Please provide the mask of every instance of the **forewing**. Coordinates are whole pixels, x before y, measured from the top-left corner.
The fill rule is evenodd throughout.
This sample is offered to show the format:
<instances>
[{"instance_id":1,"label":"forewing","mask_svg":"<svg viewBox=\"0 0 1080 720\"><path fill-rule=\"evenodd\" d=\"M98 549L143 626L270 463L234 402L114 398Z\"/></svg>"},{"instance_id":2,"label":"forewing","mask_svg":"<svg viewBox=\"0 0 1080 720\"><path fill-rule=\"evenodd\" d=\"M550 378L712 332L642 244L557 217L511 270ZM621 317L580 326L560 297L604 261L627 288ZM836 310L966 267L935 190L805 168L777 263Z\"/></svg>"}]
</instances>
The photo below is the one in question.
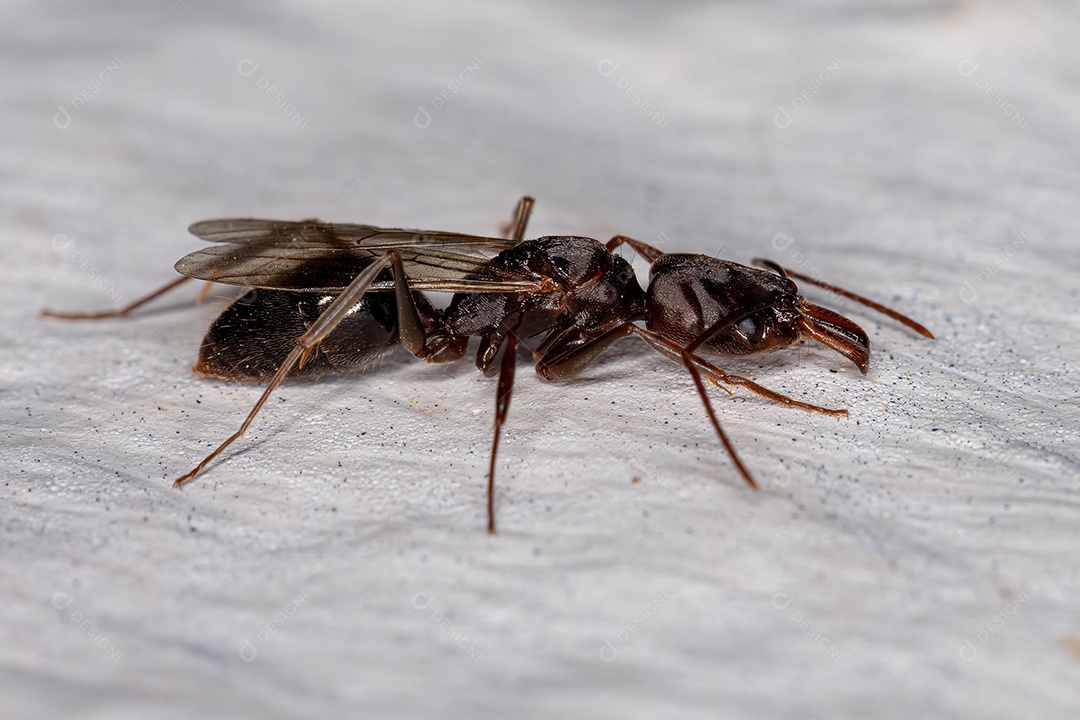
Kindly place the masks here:
<instances>
[{"instance_id":1,"label":"forewing","mask_svg":"<svg viewBox=\"0 0 1080 720\"><path fill-rule=\"evenodd\" d=\"M432 245L446 247L491 249L497 252L515 245L512 240L457 233L417 230L383 228L366 225L309 221L284 221L244 218L226 218L196 222L189 227L190 232L207 241L236 244L261 244L312 245L326 247L367 247L384 251L388 249Z\"/></svg>"},{"instance_id":2,"label":"forewing","mask_svg":"<svg viewBox=\"0 0 1080 720\"><path fill-rule=\"evenodd\" d=\"M400 254L412 289L460 292L519 292L539 289L543 279L530 273L490 267L488 256L515 245L512 240L454 233L381 228L363 225L231 218L194 223L189 230L201 238L221 244L188 254L175 265L178 272L193 278L234 285L272 289L333 291L343 289L374 259L393 249ZM386 280L375 283L373 290L392 290L393 282Z\"/></svg>"}]
</instances>

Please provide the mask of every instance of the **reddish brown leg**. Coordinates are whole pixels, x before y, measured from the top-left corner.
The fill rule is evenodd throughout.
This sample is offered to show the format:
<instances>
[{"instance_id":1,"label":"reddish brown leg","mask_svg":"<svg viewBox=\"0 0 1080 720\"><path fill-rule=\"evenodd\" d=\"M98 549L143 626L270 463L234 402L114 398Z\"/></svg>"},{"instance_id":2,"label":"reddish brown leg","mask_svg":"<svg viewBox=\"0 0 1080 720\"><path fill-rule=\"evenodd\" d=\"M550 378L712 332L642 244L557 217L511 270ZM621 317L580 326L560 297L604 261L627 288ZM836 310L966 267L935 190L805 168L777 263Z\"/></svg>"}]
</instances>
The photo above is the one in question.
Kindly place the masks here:
<instances>
[{"instance_id":1,"label":"reddish brown leg","mask_svg":"<svg viewBox=\"0 0 1080 720\"><path fill-rule=\"evenodd\" d=\"M525 228L536 200L530 196L523 196L520 200L516 208L514 218L507 224L502 226L501 230L508 238L520 242L524 237Z\"/></svg>"},{"instance_id":2,"label":"reddish brown leg","mask_svg":"<svg viewBox=\"0 0 1080 720\"><path fill-rule=\"evenodd\" d=\"M635 335L666 357L684 366L691 375L714 430L742 476L751 487L758 488L757 484L736 453L732 444L718 421L702 381L702 374L719 387L723 384L741 385L764 398L789 407L835 416L848 414L844 409L835 410L801 402L761 386L747 378L729 374L697 355L694 350L714 334L742 317L741 313L713 326L688 347L684 348L651 331L630 322L617 325L591 341L555 358L543 358L537 364L537 373L546 380L562 379L575 374L592 362L603 349L614 342L630 335Z\"/></svg>"},{"instance_id":3,"label":"reddish brown leg","mask_svg":"<svg viewBox=\"0 0 1080 720\"><path fill-rule=\"evenodd\" d=\"M630 237L621 235L616 235L606 244L607 250L612 252L619 247L624 244L628 245L641 255L644 259L650 263L654 262L661 257L664 253L656 247Z\"/></svg>"},{"instance_id":4,"label":"reddish brown leg","mask_svg":"<svg viewBox=\"0 0 1080 720\"><path fill-rule=\"evenodd\" d=\"M193 478L229 446L243 435L276 388L283 382L295 365L303 366L309 356L318 346L341 322L359 301L387 266L392 267L399 300L399 322L403 345L415 354L424 348L424 331L408 285L400 257L396 252L389 252L379 258L361 272L353 281L330 305L297 341L296 345L280 366L238 430L207 456L192 470L174 481L174 487L179 487Z\"/></svg>"},{"instance_id":5,"label":"reddish brown leg","mask_svg":"<svg viewBox=\"0 0 1080 720\"><path fill-rule=\"evenodd\" d=\"M499 368L499 384L495 401L495 435L491 439L491 458L488 463L487 472L487 532L495 535L495 459L499 449L499 437L502 433L502 426L507 420L507 416L510 411L510 396L514 389L514 364L517 358L517 339L512 332L509 332ZM511 240L519 243L523 241L534 201L526 194L518 204L510 225L504 228Z\"/></svg>"},{"instance_id":6,"label":"reddish brown leg","mask_svg":"<svg viewBox=\"0 0 1080 720\"><path fill-rule=\"evenodd\" d=\"M208 297L210 292L213 287L214 283L209 281L204 283L203 289L202 287L197 298L197 303L202 303Z\"/></svg>"},{"instance_id":7,"label":"reddish brown leg","mask_svg":"<svg viewBox=\"0 0 1080 720\"><path fill-rule=\"evenodd\" d=\"M494 507L494 483L497 452L502 428L508 414L513 386L515 372L516 350L516 337L511 330L507 335L503 350L504 354L501 361L497 391L493 437L489 463L488 492L488 534L496 533ZM510 239L520 242L523 238L534 202L533 198L525 195L518 204L514 219L508 227L508 234Z\"/></svg>"},{"instance_id":8,"label":"reddish brown leg","mask_svg":"<svg viewBox=\"0 0 1080 720\"><path fill-rule=\"evenodd\" d=\"M659 336L629 321L615 327L588 343L578 347L573 351L551 361L541 361L537 366L537 373L549 380L563 378L575 373L591 362L605 347L618 340L631 334L636 335L684 366L691 375L715 432L742 476L751 487L757 489L757 484L739 457L717 418L707 394L697 364L697 356L665 340Z\"/></svg>"},{"instance_id":9,"label":"reddish brown leg","mask_svg":"<svg viewBox=\"0 0 1080 720\"><path fill-rule=\"evenodd\" d=\"M118 318L125 317L138 308L163 295L192 278L182 276L172 281L148 294L121 308L110 310L82 312L69 312L57 311L45 308L40 311L41 316L70 320Z\"/></svg>"},{"instance_id":10,"label":"reddish brown leg","mask_svg":"<svg viewBox=\"0 0 1080 720\"><path fill-rule=\"evenodd\" d=\"M723 384L743 386L755 394L772 402L792 408L833 416L848 416L847 409L831 409L799 401L764 387L746 377L729 374L696 354L692 354L690 360L709 380L719 387ZM678 364L682 364L683 348L651 332L639 328L636 334L656 350Z\"/></svg>"},{"instance_id":11,"label":"reddish brown leg","mask_svg":"<svg viewBox=\"0 0 1080 720\"><path fill-rule=\"evenodd\" d=\"M489 467L488 490L488 534L496 533L494 509L494 487L496 460L497 453L502 427L506 419L509 409L513 386L516 360L516 338L513 334L509 334L506 339L501 362L498 384L493 439Z\"/></svg>"},{"instance_id":12,"label":"reddish brown leg","mask_svg":"<svg viewBox=\"0 0 1080 720\"><path fill-rule=\"evenodd\" d=\"M618 340L633 334L638 336L655 350L677 364L684 364L684 356L708 378L717 387L724 385L739 385L770 401L789 407L834 416L847 415L847 409L831 409L799 401L764 387L746 377L729 374L706 360L695 352L697 344L691 349L685 349L655 333L644 329L631 322L627 322L614 327L589 342L579 346L567 353L549 353L538 361L536 367L537 374L549 381L560 380L572 376L586 367L608 346ZM711 334L707 331L705 337Z\"/></svg>"},{"instance_id":13,"label":"reddish brown leg","mask_svg":"<svg viewBox=\"0 0 1080 720\"><path fill-rule=\"evenodd\" d=\"M716 433L736 467L747 483L754 489L758 489L758 485L739 457L728 437L721 426L706 392L700 373L693 363L689 359L684 350L684 366L690 374Z\"/></svg>"}]
</instances>

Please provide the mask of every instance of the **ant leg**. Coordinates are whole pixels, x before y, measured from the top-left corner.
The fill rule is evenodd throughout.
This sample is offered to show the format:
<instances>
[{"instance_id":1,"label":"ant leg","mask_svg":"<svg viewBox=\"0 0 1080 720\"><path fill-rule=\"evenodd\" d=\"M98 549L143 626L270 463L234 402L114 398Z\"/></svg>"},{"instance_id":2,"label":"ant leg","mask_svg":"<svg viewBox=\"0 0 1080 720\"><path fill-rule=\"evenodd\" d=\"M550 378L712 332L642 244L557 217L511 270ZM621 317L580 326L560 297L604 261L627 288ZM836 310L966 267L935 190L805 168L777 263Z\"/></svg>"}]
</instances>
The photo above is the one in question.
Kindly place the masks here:
<instances>
[{"instance_id":1,"label":"ant leg","mask_svg":"<svg viewBox=\"0 0 1080 720\"><path fill-rule=\"evenodd\" d=\"M757 483L746 468L724 430L708 397L699 367L704 362L694 351L722 329L740 321L747 314L740 312L725 317L706 330L685 348L680 348L674 343L650 331L634 326L635 335L649 343L651 347L659 349L658 345L670 345L667 349L673 355L677 353L679 361L689 373L710 421L713 423L713 428L731 459L748 485L757 491ZM766 390L755 383L751 383L761 390ZM780 393L765 392L782 397ZM715 384L719 381L710 377ZM740 380L751 381L741 377ZM790 400L794 404L797 400Z\"/></svg>"},{"instance_id":2,"label":"ant leg","mask_svg":"<svg viewBox=\"0 0 1080 720\"><path fill-rule=\"evenodd\" d=\"M652 331L643 328L630 321L611 328L603 334L567 352L550 359L542 358L537 364L537 373L543 378L550 381L564 378L576 373L586 366L606 347L616 341L630 335L635 335L661 354L686 368L691 376L715 431L740 473L751 487L757 488L757 484L739 458L716 416L701 379L702 374L719 388L723 384L740 385L768 400L788 407L821 413L832 416L847 415L847 409L830 409L798 401L763 387L745 377L729 374L695 354L691 346L684 348ZM708 331L703 337L711 335Z\"/></svg>"},{"instance_id":3,"label":"ant leg","mask_svg":"<svg viewBox=\"0 0 1080 720\"><path fill-rule=\"evenodd\" d=\"M497 452L502 428L508 414L514 381L516 357L516 336L511 332L506 335L498 381L492 446L489 461L488 490L488 534L496 533L494 505L494 484ZM535 201L531 196L523 196L517 206L514 219L509 226L503 228L510 239L519 242L524 238L525 229Z\"/></svg>"},{"instance_id":4,"label":"ant leg","mask_svg":"<svg viewBox=\"0 0 1080 720\"><path fill-rule=\"evenodd\" d=\"M520 200L516 208L513 220L508 224L501 226L502 231L509 239L519 242L524 239L524 232L532 211L535 201L531 196L523 196Z\"/></svg>"},{"instance_id":5,"label":"ant leg","mask_svg":"<svg viewBox=\"0 0 1080 720\"><path fill-rule=\"evenodd\" d=\"M194 469L174 480L173 487L180 487L186 482L192 479L214 459L236 440L242 437L258 413L274 391L284 380L293 367L298 364L302 367L309 356L326 337L339 325L386 267L391 264L400 265L400 258L396 252L389 252L376 260L362 271L342 293L337 297L304 334L297 339L296 345L283 362L269 382L266 388L238 430L198 464Z\"/></svg>"},{"instance_id":6,"label":"ant leg","mask_svg":"<svg viewBox=\"0 0 1080 720\"><path fill-rule=\"evenodd\" d=\"M693 352L688 352L683 348L653 332L635 326L633 332L655 350L678 364L683 364L684 354L688 356L689 361L696 367L715 385L739 385L763 398L786 407L818 413L831 416L847 416L847 409L831 409L799 401L777 392L770 390L743 376L731 375Z\"/></svg>"},{"instance_id":7,"label":"ant leg","mask_svg":"<svg viewBox=\"0 0 1080 720\"><path fill-rule=\"evenodd\" d=\"M674 359L685 367L693 379L715 432L738 470L745 480L752 488L757 489L758 485L738 456L732 444L718 421L701 379L701 374L692 359L693 353L687 353L673 343L664 340L650 331L641 328L632 322L626 322L615 326L599 336L551 360L541 360L537 365L537 373L547 380L559 379L574 374L592 361L600 351L615 341L633 334L637 335L651 345L654 338L670 345L662 345L664 354Z\"/></svg>"},{"instance_id":8,"label":"ant leg","mask_svg":"<svg viewBox=\"0 0 1080 720\"><path fill-rule=\"evenodd\" d=\"M818 286L842 297L853 300L896 320L926 337L933 339L934 337L931 331L914 320L900 313L863 296L828 283L783 267L770 260L759 258L753 258L752 263L760 267L765 267L783 276L797 279Z\"/></svg>"},{"instance_id":9,"label":"ant leg","mask_svg":"<svg viewBox=\"0 0 1080 720\"><path fill-rule=\"evenodd\" d=\"M467 350L469 338L443 334L439 328L443 317L421 293L409 291L403 267L398 262L393 265L401 342L412 354L433 364L453 362L461 358ZM522 240L535 200L529 196L523 196L516 207L513 221L501 228L516 244ZM495 356L502 341L502 336L492 337L491 358ZM492 367L491 374L496 371Z\"/></svg>"},{"instance_id":10,"label":"ant leg","mask_svg":"<svg viewBox=\"0 0 1080 720\"><path fill-rule=\"evenodd\" d=\"M556 342L550 347L537 360L535 368L538 376L547 381L562 380L576 374L592 363L602 351L615 342L631 335L635 326L633 322L624 322L613 327L602 334L566 350L561 350Z\"/></svg>"},{"instance_id":11,"label":"ant leg","mask_svg":"<svg viewBox=\"0 0 1080 720\"><path fill-rule=\"evenodd\" d=\"M651 263L660 258L664 253L656 247L635 239L622 235L615 235L606 245L607 249L610 253L625 243L636 251L647 261Z\"/></svg>"},{"instance_id":12,"label":"ant leg","mask_svg":"<svg viewBox=\"0 0 1080 720\"><path fill-rule=\"evenodd\" d=\"M496 531L495 526L494 503L494 485L496 458L502 427L505 422L509 409L514 379L516 355L516 337L512 334L508 334L503 350L504 354L501 361L497 393L493 440L489 464L488 491L488 533L493 535Z\"/></svg>"},{"instance_id":13,"label":"ant leg","mask_svg":"<svg viewBox=\"0 0 1080 720\"><path fill-rule=\"evenodd\" d=\"M592 362L604 349L614 342L631 335L636 335L658 352L678 364L684 364L684 352L695 367L716 386L726 390L722 385L739 385L767 400L787 407L834 416L847 416L847 409L831 409L799 401L764 387L745 377L728 373L693 352L685 352L683 348L652 331L646 330L633 323L622 323L590 341L562 354L548 353L537 362L536 373L545 380L552 381L564 379L579 372Z\"/></svg>"},{"instance_id":14,"label":"ant leg","mask_svg":"<svg viewBox=\"0 0 1080 720\"><path fill-rule=\"evenodd\" d=\"M203 287L200 291L196 301L199 305L208 297L210 292L213 287L214 283L210 281L205 281Z\"/></svg>"},{"instance_id":15,"label":"ant leg","mask_svg":"<svg viewBox=\"0 0 1080 720\"><path fill-rule=\"evenodd\" d=\"M715 431L739 472L751 488L756 490L759 486L751 475L749 471L742 462L729 439L721 426L710 401L699 371L691 360L694 353L684 350L682 354L683 365L689 372Z\"/></svg>"},{"instance_id":16,"label":"ant leg","mask_svg":"<svg viewBox=\"0 0 1080 720\"><path fill-rule=\"evenodd\" d=\"M763 387L744 377L729 375L697 355L697 349L719 332L764 308L759 307L747 311L743 310L734 312L714 323L685 347L681 347L650 331L651 339L647 339L644 335L640 336L653 347L690 369L691 364L700 369L708 369L707 375L714 384L724 383L741 385L765 398L783 405L830 415L847 415L846 409L833 410L797 401Z\"/></svg>"},{"instance_id":17,"label":"ant leg","mask_svg":"<svg viewBox=\"0 0 1080 720\"><path fill-rule=\"evenodd\" d=\"M182 276L121 308L112 310L81 312L69 312L57 311L45 308L40 311L40 316L69 320L98 319L126 317L136 309L163 295L192 278L186 276Z\"/></svg>"},{"instance_id":18,"label":"ant leg","mask_svg":"<svg viewBox=\"0 0 1080 720\"><path fill-rule=\"evenodd\" d=\"M409 353L417 357L424 358L427 354L428 339L420 314L419 306L420 302L427 309L432 307L419 293L410 290L400 256L393 252L390 261L395 282L395 292L398 316L398 332L401 343ZM428 315L436 311L428 309Z\"/></svg>"}]
</instances>

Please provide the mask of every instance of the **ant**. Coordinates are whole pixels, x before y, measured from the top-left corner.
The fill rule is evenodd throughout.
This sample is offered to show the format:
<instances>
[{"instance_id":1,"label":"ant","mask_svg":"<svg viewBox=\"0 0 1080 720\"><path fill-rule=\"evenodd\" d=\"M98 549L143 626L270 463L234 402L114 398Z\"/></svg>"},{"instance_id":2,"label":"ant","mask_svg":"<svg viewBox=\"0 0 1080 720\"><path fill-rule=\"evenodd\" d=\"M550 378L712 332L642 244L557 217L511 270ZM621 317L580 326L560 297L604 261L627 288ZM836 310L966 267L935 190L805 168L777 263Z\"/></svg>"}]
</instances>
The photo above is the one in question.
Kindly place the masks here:
<instances>
[{"instance_id":1,"label":"ant","mask_svg":"<svg viewBox=\"0 0 1080 720\"><path fill-rule=\"evenodd\" d=\"M795 280L813 284L877 310L932 339L930 331L913 320L864 297L758 258L753 267L704 255L669 253L620 234L605 244L579 235L523 239L534 201L526 196L519 202L506 239L452 233L378 228L364 225L231 218L198 222L189 228L194 235L218 244L189 254L175 264L182 277L119 310L83 313L42 310L43 315L67 319L121 318L191 278L249 288L213 322L202 341L195 373L230 380L266 382L266 388L237 431L173 484L178 488L192 479L242 435L285 377L316 378L329 372L362 369L400 345L428 363L450 363L466 355L471 337L480 338L475 363L486 376L498 375L493 438L488 471L488 533L495 533L494 478L499 439L510 408L518 341L544 335L533 353L537 375L551 382L580 373L610 344L633 335L688 371L717 436L748 486L758 487L718 421L706 391L704 379L719 387L737 385L784 406L835 416L847 415L847 409L830 409L795 400L711 364L700 355L739 356L775 350L809 337L839 352L866 374L871 354L868 336L856 323L799 295ZM628 260L613 252L625 243L651 264L648 288L642 289ZM422 291L454 292L448 307L439 311Z\"/></svg>"}]
</instances>

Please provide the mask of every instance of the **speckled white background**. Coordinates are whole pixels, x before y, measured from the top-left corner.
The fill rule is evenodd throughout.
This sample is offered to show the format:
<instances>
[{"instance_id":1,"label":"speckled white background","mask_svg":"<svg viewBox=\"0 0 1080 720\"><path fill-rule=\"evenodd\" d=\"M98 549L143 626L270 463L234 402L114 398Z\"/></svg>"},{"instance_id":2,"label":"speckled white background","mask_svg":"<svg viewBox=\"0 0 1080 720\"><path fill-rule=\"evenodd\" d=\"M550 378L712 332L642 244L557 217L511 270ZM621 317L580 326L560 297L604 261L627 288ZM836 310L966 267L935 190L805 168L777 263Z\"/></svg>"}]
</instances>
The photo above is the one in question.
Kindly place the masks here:
<instances>
[{"instance_id":1,"label":"speckled white background","mask_svg":"<svg viewBox=\"0 0 1080 720\"><path fill-rule=\"evenodd\" d=\"M0 37L0 252L0 406L4 500L0 504L0 716L16 718L405 717L841 717L1068 718L1080 710L1080 473L1077 462L1080 158L1076 9L1052 3L836 2L807 7L777 3L407 3L386 7L324 3L164 3L5 3ZM715 398L724 423L764 490L748 492L717 445L685 374L629 340L573 383L545 385L522 364L500 459L497 538L484 535L485 475L495 385L466 363L434 369L400 354L362 376L282 388L245 440L183 493L168 484L236 426L260 389L198 379L188 371L203 330L223 301L195 307L193 287L131 320L71 325L36 318L39 307L105 307L169 280L174 259L200 245L184 231L190 221L224 215L303 217L491 233L526 191L539 199L530 233L629 234L676 249L806 264L829 279L887 301L935 329L931 343L850 303L811 293L862 323L874 338L873 368L865 378L837 355L815 346L726 366L804 400L851 409L846 421L781 409L740 392ZM466 78L444 103L433 102L457 76ZM431 115L426 129L413 123L420 106Z\"/></svg>"}]
</instances>

